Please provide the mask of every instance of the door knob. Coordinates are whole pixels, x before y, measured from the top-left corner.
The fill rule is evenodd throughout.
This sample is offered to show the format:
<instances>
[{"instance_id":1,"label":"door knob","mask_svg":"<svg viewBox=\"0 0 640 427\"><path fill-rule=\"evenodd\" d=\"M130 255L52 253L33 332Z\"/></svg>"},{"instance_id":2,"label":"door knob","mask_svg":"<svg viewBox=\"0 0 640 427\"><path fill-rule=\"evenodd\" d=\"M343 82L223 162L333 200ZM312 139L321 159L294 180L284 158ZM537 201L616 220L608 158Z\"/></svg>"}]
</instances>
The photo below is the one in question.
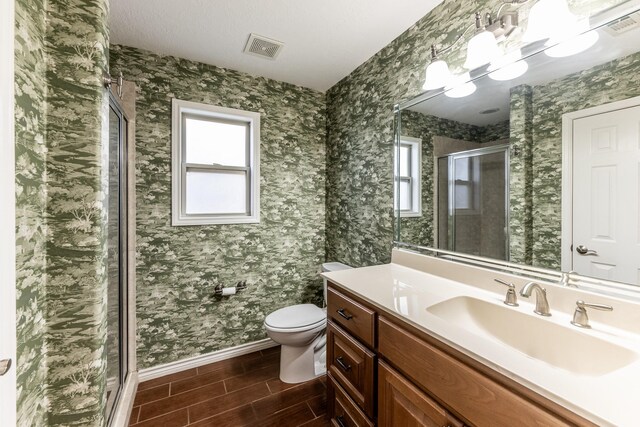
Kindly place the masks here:
<instances>
[{"instance_id":1,"label":"door knob","mask_svg":"<svg viewBox=\"0 0 640 427\"><path fill-rule=\"evenodd\" d=\"M12 360L10 359L2 359L4 360L0 360L0 376L2 376L8 372L11 366L12 362Z\"/></svg>"},{"instance_id":2,"label":"door knob","mask_svg":"<svg viewBox=\"0 0 640 427\"><path fill-rule=\"evenodd\" d=\"M597 251L589 249L585 246L584 245L580 245L576 247L576 251L581 255L590 256L598 256L598 255Z\"/></svg>"}]
</instances>

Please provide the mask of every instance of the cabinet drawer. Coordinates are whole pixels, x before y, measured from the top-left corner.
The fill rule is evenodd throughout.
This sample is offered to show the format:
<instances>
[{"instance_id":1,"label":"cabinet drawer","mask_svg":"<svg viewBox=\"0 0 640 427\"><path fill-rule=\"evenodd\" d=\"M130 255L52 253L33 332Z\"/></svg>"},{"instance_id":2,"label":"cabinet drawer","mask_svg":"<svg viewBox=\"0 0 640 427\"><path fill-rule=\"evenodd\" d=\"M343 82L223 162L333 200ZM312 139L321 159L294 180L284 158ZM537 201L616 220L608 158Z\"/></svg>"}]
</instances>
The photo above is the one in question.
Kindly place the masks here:
<instances>
[{"instance_id":1,"label":"cabinet drawer","mask_svg":"<svg viewBox=\"0 0 640 427\"><path fill-rule=\"evenodd\" d=\"M374 380L376 359L373 353L340 328L334 323L330 321L327 330L327 362L328 370L336 381L341 385L369 417L373 417L374 409Z\"/></svg>"},{"instance_id":2,"label":"cabinet drawer","mask_svg":"<svg viewBox=\"0 0 640 427\"><path fill-rule=\"evenodd\" d=\"M331 374L328 374L327 388L328 396L327 400L329 416L333 427L373 427L374 425L367 417L357 406L332 376Z\"/></svg>"},{"instance_id":3,"label":"cabinet drawer","mask_svg":"<svg viewBox=\"0 0 640 427\"><path fill-rule=\"evenodd\" d=\"M367 308L355 301L332 288L328 288L327 309L328 316L372 349L375 343L374 339L375 329L375 312Z\"/></svg>"},{"instance_id":4,"label":"cabinet drawer","mask_svg":"<svg viewBox=\"0 0 640 427\"><path fill-rule=\"evenodd\" d=\"M378 367L379 390L378 395L379 399L378 406L379 410L378 427L412 426L424 426L429 427L436 426L463 427L463 423L454 417L444 408L390 367L380 361Z\"/></svg>"},{"instance_id":5,"label":"cabinet drawer","mask_svg":"<svg viewBox=\"0 0 640 427\"><path fill-rule=\"evenodd\" d=\"M381 317L378 322L379 338L379 354L410 378L420 387L434 396L471 424L481 426L513 426L516 419L519 426L564 426L569 424L501 385L415 336Z\"/></svg>"}]
</instances>

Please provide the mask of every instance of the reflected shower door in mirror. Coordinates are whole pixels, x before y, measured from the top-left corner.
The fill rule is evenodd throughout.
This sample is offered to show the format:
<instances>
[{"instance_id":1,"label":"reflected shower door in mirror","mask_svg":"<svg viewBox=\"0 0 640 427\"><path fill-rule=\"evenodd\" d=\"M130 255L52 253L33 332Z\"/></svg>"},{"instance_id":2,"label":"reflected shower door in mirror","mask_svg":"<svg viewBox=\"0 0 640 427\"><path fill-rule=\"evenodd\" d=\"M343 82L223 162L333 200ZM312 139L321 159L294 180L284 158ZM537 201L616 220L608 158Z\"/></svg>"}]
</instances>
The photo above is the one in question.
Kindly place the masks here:
<instances>
[{"instance_id":1,"label":"reflected shower door in mirror","mask_svg":"<svg viewBox=\"0 0 640 427\"><path fill-rule=\"evenodd\" d=\"M437 184L435 188L437 193L434 198L437 202L436 216L437 248L503 260L507 260L508 246L507 218L508 214L507 186L508 180L508 146L501 145L453 153L436 159L436 169Z\"/></svg>"},{"instance_id":2,"label":"reflected shower door in mirror","mask_svg":"<svg viewBox=\"0 0 640 427\"><path fill-rule=\"evenodd\" d=\"M455 86L426 93L397 107L397 143L401 139L417 141L420 146L420 176L413 174L412 188L421 188L420 196L411 196L420 203L420 210L410 215L398 210L399 206L407 207L411 190L398 191L396 240L403 243L504 261L546 270L576 271L580 275L637 286L640 281L640 11L630 13L591 30L589 40L596 40L590 48L578 53L539 43L506 47L521 49L524 73L509 75L486 67L471 71L471 81L463 82L464 90ZM465 71L461 64L450 63L455 75Z\"/></svg>"}]
</instances>

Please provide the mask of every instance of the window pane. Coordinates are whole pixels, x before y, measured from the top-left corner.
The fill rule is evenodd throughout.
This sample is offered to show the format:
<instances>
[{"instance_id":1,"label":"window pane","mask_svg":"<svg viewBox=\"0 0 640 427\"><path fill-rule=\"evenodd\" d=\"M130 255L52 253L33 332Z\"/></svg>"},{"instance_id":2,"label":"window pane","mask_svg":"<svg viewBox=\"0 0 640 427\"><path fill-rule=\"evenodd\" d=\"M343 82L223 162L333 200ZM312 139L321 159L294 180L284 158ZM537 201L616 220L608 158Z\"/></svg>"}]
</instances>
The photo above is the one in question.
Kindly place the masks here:
<instances>
[{"instance_id":1,"label":"window pane","mask_svg":"<svg viewBox=\"0 0 640 427\"><path fill-rule=\"evenodd\" d=\"M406 145L400 145L400 176L408 176L410 171L411 151L411 147Z\"/></svg>"},{"instance_id":2,"label":"window pane","mask_svg":"<svg viewBox=\"0 0 640 427\"><path fill-rule=\"evenodd\" d=\"M229 166L247 166L247 132L248 124L239 122L236 124L187 118L185 126L186 138L186 163L215 164Z\"/></svg>"},{"instance_id":3,"label":"window pane","mask_svg":"<svg viewBox=\"0 0 640 427\"><path fill-rule=\"evenodd\" d=\"M464 158L460 158L455 160L455 179L460 180L469 181L471 178L470 174L471 162L469 156Z\"/></svg>"},{"instance_id":4,"label":"window pane","mask_svg":"<svg viewBox=\"0 0 640 427\"><path fill-rule=\"evenodd\" d=\"M187 171L186 182L186 214L213 214L244 213L248 211L247 206L247 178L246 173L241 173L202 171Z\"/></svg>"},{"instance_id":5,"label":"window pane","mask_svg":"<svg viewBox=\"0 0 640 427\"><path fill-rule=\"evenodd\" d=\"M455 209L471 209L471 198L472 194L470 190L471 190L471 186L467 184L456 184L454 189L455 193L455 197L454 199L455 205Z\"/></svg>"},{"instance_id":6,"label":"window pane","mask_svg":"<svg viewBox=\"0 0 640 427\"><path fill-rule=\"evenodd\" d=\"M400 210L410 210L412 206L411 200L412 196L410 181L400 181Z\"/></svg>"}]
</instances>

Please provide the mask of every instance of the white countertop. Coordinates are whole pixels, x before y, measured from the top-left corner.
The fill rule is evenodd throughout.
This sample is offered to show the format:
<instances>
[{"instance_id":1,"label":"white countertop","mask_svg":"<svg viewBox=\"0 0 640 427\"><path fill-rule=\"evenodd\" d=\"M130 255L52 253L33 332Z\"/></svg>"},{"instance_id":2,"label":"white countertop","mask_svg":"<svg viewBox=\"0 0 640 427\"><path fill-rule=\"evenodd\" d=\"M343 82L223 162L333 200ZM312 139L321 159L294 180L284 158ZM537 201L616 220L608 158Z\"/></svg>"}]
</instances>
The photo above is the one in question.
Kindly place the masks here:
<instances>
[{"instance_id":1,"label":"white countertop","mask_svg":"<svg viewBox=\"0 0 640 427\"><path fill-rule=\"evenodd\" d=\"M640 357L630 364L609 373L597 376L582 375L559 368L529 356L503 343L476 335L460 327L452 325L428 311L427 307L455 297L468 296L502 305L505 289L499 286L489 285L493 292L476 285L462 282L404 266L397 263L325 273L324 277L358 296L387 314L400 318L474 359L599 425L640 426ZM576 333L589 334L630 349L640 356L640 335L592 320L593 329L583 330L570 325L573 310L555 310L553 304L554 292L567 292L563 289L556 291L547 286L548 296L553 316L544 318L533 313L535 298L519 299L520 306L508 308L533 316L543 322L554 322L565 327L574 328ZM473 272L476 268L426 257L433 262L451 264L448 268ZM479 274L468 277L486 279L487 270L477 268ZM509 275L490 273L495 277L511 279Z\"/></svg>"}]
</instances>

